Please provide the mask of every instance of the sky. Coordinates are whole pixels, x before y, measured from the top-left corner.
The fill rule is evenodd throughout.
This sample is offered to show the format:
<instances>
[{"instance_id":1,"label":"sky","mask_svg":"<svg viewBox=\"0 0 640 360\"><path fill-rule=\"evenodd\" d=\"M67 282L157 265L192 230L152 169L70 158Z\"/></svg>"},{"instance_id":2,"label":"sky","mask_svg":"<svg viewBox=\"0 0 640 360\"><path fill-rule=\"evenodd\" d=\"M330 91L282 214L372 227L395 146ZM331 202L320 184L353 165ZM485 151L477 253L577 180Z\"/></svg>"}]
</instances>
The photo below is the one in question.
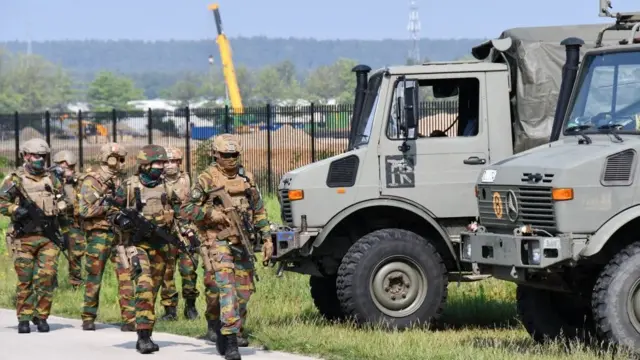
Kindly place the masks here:
<instances>
[{"instance_id":1,"label":"sky","mask_svg":"<svg viewBox=\"0 0 640 360\"><path fill-rule=\"evenodd\" d=\"M76 40L90 39L113 40L127 39L144 40L198 40L215 38L216 32L213 14L206 8L213 0L0 0L0 41L25 40L29 38L34 41L71 39ZM356 39L367 40L390 39L408 39L409 0L328 0L316 1L294 0L218 0L225 33L230 37L244 36L289 37L325 39ZM611 22L612 19L598 17L599 0L438 0L417 0L421 25L420 37L440 39L461 38L496 38L505 29L522 26L540 26ZM640 10L637 0L611 0L615 11Z\"/></svg>"}]
</instances>

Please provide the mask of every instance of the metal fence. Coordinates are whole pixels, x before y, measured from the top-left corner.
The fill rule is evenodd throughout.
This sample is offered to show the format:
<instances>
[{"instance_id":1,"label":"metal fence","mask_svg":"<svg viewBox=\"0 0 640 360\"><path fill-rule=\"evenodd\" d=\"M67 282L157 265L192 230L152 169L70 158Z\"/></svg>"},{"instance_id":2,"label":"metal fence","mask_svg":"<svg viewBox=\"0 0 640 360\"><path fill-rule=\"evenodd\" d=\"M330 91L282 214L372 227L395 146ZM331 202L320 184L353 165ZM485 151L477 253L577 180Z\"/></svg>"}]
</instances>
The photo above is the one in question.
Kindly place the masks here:
<instances>
[{"instance_id":1,"label":"metal fence","mask_svg":"<svg viewBox=\"0 0 640 360\"><path fill-rule=\"evenodd\" d=\"M139 111L124 111L114 110L106 112L24 113L0 114L0 171L5 173L21 164L19 153L21 143L35 137L44 138L52 147L52 154L61 150L70 150L77 153L79 171L97 163L100 146L111 141L125 144L128 152L126 166L128 174L133 174L137 151L146 144L180 147L184 152L183 168L194 177L212 162L210 139L219 133L232 133L237 135L243 148L242 162L247 169L253 173L260 188L269 193L275 192L281 175L290 170L343 152L347 147L352 109L350 105L313 105L307 106L283 107L267 105L263 107L246 108L241 112L228 108L181 108L174 111L155 110ZM420 132L427 133L434 129L444 129L453 123L458 111L457 102L427 102L420 105ZM454 126L449 132L455 132Z\"/></svg>"}]
</instances>

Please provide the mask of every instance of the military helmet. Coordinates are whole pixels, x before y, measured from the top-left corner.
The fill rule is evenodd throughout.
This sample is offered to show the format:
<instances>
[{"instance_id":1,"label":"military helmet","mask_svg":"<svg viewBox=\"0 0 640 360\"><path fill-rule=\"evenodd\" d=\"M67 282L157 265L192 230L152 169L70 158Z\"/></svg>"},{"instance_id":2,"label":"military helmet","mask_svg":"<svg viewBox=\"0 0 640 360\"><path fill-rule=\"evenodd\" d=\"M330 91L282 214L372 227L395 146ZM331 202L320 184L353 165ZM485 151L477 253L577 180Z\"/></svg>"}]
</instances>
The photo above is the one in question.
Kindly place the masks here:
<instances>
[{"instance_id":1,"label":"military helmet","mask_svg":"<svg viewBox=\"0 0 640 360\"><path fill-rule=\"evenodd\" d=\"M63 150L58 152L53 156L52 161L55 163L67 162L68 166L72 166L76 165L77 161L75 154L68 150Z\"/></svg>"},{"instance_id":2,"label":"military helmet","mask_svg":"<svg viewBox=\"0 0 640 360\"><path fill-rule=\"evenodd\" d=\"M20 150L21 155L23 156L26 154L35 154L46 155L50 153L50 147L44 139L38 138L33 138L23 143Z\"/></svg>"},{"instance_id":3,"label":"military helmet","mask_svg":"<svg viewBox=\"0 0 640 360\"><path fill-rule=\"evenodd\" d=\"M167 153L164 147L158 145L150 144L151 145L146 145L140 149L136 158L137 165L143 165L150 164L155 161L168 161Z\"/></svg>"},{"instance_id":4,"label":"military helmet","mask_svg":"<svg viewBox=\"0 0 640 360\"><path fill-rule=\"evenodd\" d=\"M173 146L167 146L165 148L167 155L168 160L181 160L183 159L183 155L182 151L178 148Z\"/></svg>"},{"instance_id":5,"label":"military helmet","mask_svg":"<svg viewBox=\"0 0 640 360\"><path fill-rule=\"evenodd\" d=\"M242 150L241 146L237 138L230 134L222 134L214 138L213 145L213 151L223 153L240 153Z\"/></svg>"},{"instance_id":6,"label":"military helmet","mask_svg":"<svg viewBox=\"0 0 640 360\"><path fill-rule=\"evenodd\" d=\"M115 142L111 142L104 145L100 148L100 161L105 162L111 156L122 157L126 157L127 152L125 147Z\"/></svg>"}]
</instances>

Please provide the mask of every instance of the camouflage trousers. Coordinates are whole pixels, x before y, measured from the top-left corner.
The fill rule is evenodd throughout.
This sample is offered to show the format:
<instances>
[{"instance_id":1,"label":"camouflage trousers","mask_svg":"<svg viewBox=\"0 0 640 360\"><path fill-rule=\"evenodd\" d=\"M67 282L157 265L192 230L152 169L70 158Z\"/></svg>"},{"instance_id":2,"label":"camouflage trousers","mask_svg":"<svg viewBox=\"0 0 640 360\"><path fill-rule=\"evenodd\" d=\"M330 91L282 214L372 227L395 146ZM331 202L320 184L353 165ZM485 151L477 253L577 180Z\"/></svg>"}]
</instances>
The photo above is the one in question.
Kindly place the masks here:
<instances>
[{"instance_id":1,"label":"camouflage trousers","mask_svg":"<svg viewBox=\"0 0 640 360\"><path fill-rule=\"evenodd\" d=\"M81 229L74 227L70 227L69 230L69 269L69 281L72 286L78 286L83 283L82 272L82 260L85 254L86 242L84 233Z\"/></svg>"},{"instance_id":2,"label":"camouflage trousers","mask_svg":"<svg viewBox=\"0 0 640 360\"><path fill-rule=\"evenodd\" d=\"M28 321L32 319L35 311L39 319L47 319L50 313L53 298L54 282L57 272L59 249L55 244L45 237L37 235L17 239L17 252L14 267L17 275L16 298L16 309L18 321Z\"/></svg>"},{"instance_id":3,"label":"camouflage trousers","mask_svg":"<svg viewBox=\"0 0 640 360\"><path fill-rule=\"evenodd\" d=\"M113 232L102 230L91 230L86 233L87 244L86 251L86 262L85 266L87 277L85 285L85 292L83 310L81 317L83 321L94 320L97 316L102 279L108 257L114 263L118 280L118 295L122 321L126 323L133 322L135 318L135 300L133 287L133 283L130 278L129 272L119 260L115 253L112 245L114 236Z\"/></svg>"},{"instance_id":4,"label":"camouflage trousers","mask_svg":"<svg viewBox=\"0 0 640 360\"><path fill-rule=\"evenodd\" d=\"M196 272L198 264L194 264L189 257L184 253L179 251L177 247L173 246L169 246L169 252L167 258L166 268L162 282L161 303L164 306L171 306L176 307L178 303L178 294L175 283L175 278L176 262L182 279L182 295L183 299L194 299L199 296L199 292L196 287L197 283L197 274Z\"/></svg>"},{"instance_id":5,"label":"camouflage trousers","mask_svg":"<svg viewBox=\"0 0 640 360\"><path fill-rule=\"evenodd\" d=\"M136 288L135 293L136 327L137 330L152 330L155 323L155 303L159 289L162 283L164 277L169 249L167 244L159 248L151 246L145 243L142 243L136 246L138 252L137 256L142 270L140 275L135 281Z\"/></svg>"},{"instance_id":6,"label":"camouflage trousers","mask_svg":"<svg viewBox=\"0 0 640 360\"><path fill-rule=\"evenodd\" d=\"M255 289L253 280L254 269L250 260L244 253L241 246L231 245L226 241L217 241L213 252L214 272L205 272L204 284L207 307L205 314L206 320L215 320L219 318L222 323L221 333L225 335L234 334L241 334L246 320L248 302Z\"/></svg>"}]
</instances>

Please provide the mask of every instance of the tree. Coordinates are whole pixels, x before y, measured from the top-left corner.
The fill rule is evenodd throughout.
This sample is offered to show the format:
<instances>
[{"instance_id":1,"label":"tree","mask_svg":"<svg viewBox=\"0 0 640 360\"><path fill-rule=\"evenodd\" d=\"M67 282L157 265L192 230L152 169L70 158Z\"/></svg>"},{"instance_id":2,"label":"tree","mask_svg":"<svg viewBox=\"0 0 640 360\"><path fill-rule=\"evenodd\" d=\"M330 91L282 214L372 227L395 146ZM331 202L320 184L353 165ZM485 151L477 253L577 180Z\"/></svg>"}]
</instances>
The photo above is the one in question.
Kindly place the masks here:
<instances>
[{"instance_id":1,"label":"tree","mask_svg":"<svg viewBox=\"0 0 640 360\"><path fill-rule=\"evenodd\" d=\"M202 78L193 73L187 73L184 77L175 83L169 88L162 91L161 94L164 97L179 101L181 107L189 106L191 102L200 96L204 93L203 83Z\"/></svg>"},{"instance_id":2,"label":"tree","mask_svg":"<svg viewBox=\"0 0 640 360\"><path fill-rule=\"evenodd\" d=\"M66 104L71 100L74 94L71 88L71 80L67 74L61 67L57 66L38 55L11 54L3 50L0 54L0 111L5 112L19 111L24 112L38 112L46 110L52 110L59 111L64 109Z\"/></svg>"},{"instance_id":3,"label":"tree","mask_svg":"<svg viewBox=\"0 0 640 360\"><path fill-rule=\"evenodd\" d=\"M348 104L352 103L356 84L355 74L351 70L357 64L355 60L340 58L333 64L329 66L322 66L310 73L305 83L305 89L308 95L309 100L323 103L334 97L339 103Z\"/></svg>"},{"instance_id":4,"label":"tree","mask_svg":"<svg viewBox=\"0 0 640 360\"><path fill-rule=\"evenodd\" d=\"M134 82L127 77L119 76L107 71L102 71L97 74L95 79L90 83L87 94L87 98L90 104L95 111L108 111L114 108L125 110L130 110L133 108L127 104L130 101L144 99L143 91L135 86Z\"/></svg>"}]
</instances>

